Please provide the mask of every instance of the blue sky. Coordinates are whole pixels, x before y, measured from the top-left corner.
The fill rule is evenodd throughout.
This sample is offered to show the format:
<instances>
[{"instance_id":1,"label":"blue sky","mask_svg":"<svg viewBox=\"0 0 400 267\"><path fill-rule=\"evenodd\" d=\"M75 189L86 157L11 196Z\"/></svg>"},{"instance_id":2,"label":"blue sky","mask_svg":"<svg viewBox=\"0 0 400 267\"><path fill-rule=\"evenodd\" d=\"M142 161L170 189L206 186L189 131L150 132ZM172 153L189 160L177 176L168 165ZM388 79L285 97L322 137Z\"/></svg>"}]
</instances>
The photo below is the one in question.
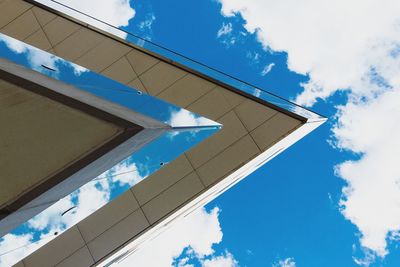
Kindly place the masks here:
<instances>
[{"instance_id":1,"label":"blue sky","mask_svg":"<svg viewBox=\"0 0 400 267\"><path fill-rule=\"evenodd\" d=\"M338 115L338 106L343 105L351 111L349 106L384 105L384 103L374 103L385 90L392 90L397 84L393 80L386 89L374 88L369 84L359 85L357 79L365 79L366 76L346 78L342 71L352 72L345 64L336 71L332 58L328 55L324 66L317 61L315 55L310 54L311 67L297 59L299 51L284 43L285 39L291 40L291 35L282 37L272 29L270 33L263 31L271 24L284 21L274 21L274 16L267 12L268 3L262 4L258 1L135 1L132 5L137 14L126 29L140 36L144 33L138 25L152 13L151 33L146 36L156 43L269 91L289 99L294 99L304 90L302 84L312 81L318 82L325 87L318 93L303 94L305 100L296 99L301 103L330 118L327 123L205 207L209 211L216 207L220 209L219 220L223 234L222 242L214 246L216 251L213 255L225 255L228 250L237 261L239 266L272 266L291 262L297 266L354 266L360 265L381 266L400 266L398 242L386 235L387 251L382 254L378 246L361 244L360 240L365 233L356 224L348 219L352 216L365 221L363 214L359 215L356 211L346 216L341 212L347 207L339 201L347 198L342 189L348 185L335 168L346 161L357 161L370 151L337 144L351 138L340 134L338 121L344 124L340 129L351 130L346 121L347 117ZM340 19L335 10L342 8L352 14L346 23L359 24L354 19L362 19L371 15L381 16L386 9L371 11L375 6L369 2L364 7L359 2L330 4L331 11L326 18L334 21L323 22L321 27L329 28ZM349 28L349 34L342 27L343 33L332 33L332 37L356 35L358 29L372 40L380 38L398 42L390 33L381 37L368 25ZM368 75L374 85L394 79L379 64L399 64L397 57L383 62L372 62L370 67L378 66L377 75ZM360 64L357 57L350 55L357 48L363 48L362 37L347 40L361 43L359 47L345 46L346 51L337 49L333 57L348 57L349 66ZM279 10L284 11L297 5L287 0ZM332 71L332 76L327 78L316 69L319 65L322 71ZM221 13L221 8L234 11L230 17ZM315 13L322 7L314 1L305 1L309 4L315 4ZM292 38L300 46L309 44L301 39ZM371 207L369 217L381 216ZM309 14L300 7L298 18ZM323 30L316 29L314 33L306 29L303 34L316 34ZM342 84L330 81L341 77L345 80ZM373 186L373 182L365 178L365 186ZM393 213L387 220L396 219L400 215ZM192 259L189 263L201 266L200 262ZM399 11L389 16L400 19ZM364 97L365 101L349 100L357 97ZM370 99L368 89L377 93ZM369 202L359 203L368 209ZM284 19L289 15L277 13ZM325 49L336 48L334 43ZM312 36L313 40L326 37ZM265 20L256 10L265 14ZM384 226L386 221L377 221ZM305 22L298 26L309 26ZM292 49L295 56L290 59ZM288 32L295 35L295 29ZM314 45L324 44L323 40ZM304 52L314 47L310 45ZM400 228L398 223L393 230ZM264 41L270 37L272 42ZM391 128L383 123L384 128ZM380 197L377 190L375 197Z\"/></svg>"},{"instance_id":2,"label":"blue sky","mask_svg":"<svg viewBox=\"0 0 400 267\"><path fill-rule=\"evenodd\" d=\"M116 18L110 17L109 22L170 49L266 90L308 106L329 118L328 122L209 204L190 219L186 219L135 256L127 259L123 266L150 264L155 250L159 253L158 266L201 266L205 267L264 266L283 267L306 266L400 266L399 232L400 228L400 198L398 158L400 129L397 123L400 119L400 82L399 78L400 60L399 3L395 1L331 1L323 4L316 0L294 1L221 0L191 1L108 1L109 8L118 6L122 10ZM209 239L200 241L196 231L207 232ZM108 12L100 5L92 12ZM63 0L62 2L73 4L78 0Z\"/></svg>"}]
</instances>

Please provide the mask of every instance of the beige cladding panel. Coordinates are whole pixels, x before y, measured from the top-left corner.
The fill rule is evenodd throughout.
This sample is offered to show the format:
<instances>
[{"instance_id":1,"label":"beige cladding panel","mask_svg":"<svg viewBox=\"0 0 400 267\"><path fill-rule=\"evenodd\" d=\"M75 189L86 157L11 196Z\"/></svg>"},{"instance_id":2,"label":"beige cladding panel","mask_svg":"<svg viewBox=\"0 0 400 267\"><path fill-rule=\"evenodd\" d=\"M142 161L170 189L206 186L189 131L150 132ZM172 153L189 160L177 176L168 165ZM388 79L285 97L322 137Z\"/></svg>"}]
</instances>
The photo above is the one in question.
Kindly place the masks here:
<instances>
[{"instance_id":1,"label":"beige cladding panel","mask_svg":"<svg viewBox=\"0 0 400 267\"><path fill-rule=\"evenodd\" d=\"M157 95L180 79L187 75L187 72L184 71L164 62L159 62L141 75L139 77L149 93L152 95Z\"/></svg>"},{"instance_id":2,"label":"beige cladding panel","mask_svg":"<svg viewBox=\"0 0 400 267\"><path fill-rule=\"evenodd\" d=\"M139 78L137 78L127 84L127 86L131 87L142 92L148 93L147 92L147 91L143 84L142 83Z\"/></svg>"},{"instance_id":3,"label":"beige cladding panel","mask_svg":"<svg viewBox=\"0 0 400 267\"><path fill-rule=\"evenodd\" d=\"M115 62L110 66L108 67L103 71L100 73L108 77L121 83L126 84L134 80L137 76L132 67L128 61L124 56L117 61Z\"/></svg>"},{"instance_id":4,"label":"beige cladding panel","mask_svg":"<svg viewBox=\"0 0 400 267\"><path fill-rule=\"evenodd\" d=\"M222 129L218 132L189 151L187 153L188 158L195 168L199 167L205 163L235 142L248 133L245 128L234 112L230 110L230 112L223 116L218 122L223 125Z\"/></svg>"},{"instance_id":5,"label":"beige cladding panel","mask_svg":"<svg viewBox=\"0 0 400 267\"><path fill-rule=\"evenodd\" d=\"M287 135L302 124L300 121L282 113L278 113L254 130L251 134L258 146L263 150L265 150L274 144L279 140Z\"/></svg>"},{"instance_id":6,"label":"beige cladding panel","mask_svg":"<svg viewBox=\"0 0 400 267\"><path fill-rule=\"evenodd\" d=\"M104 40L103 39L102 43L92 49L77 60L77 64L92 70L96 72L99 72L105 69L122 57L124 55L128 53L132 49L127 46L121 43L108 38Z\"/></svg>"},{"instance_id":7,"label":"beige cladding panel","mask_svg":"<svg viewBox=\"0 0 400 267\"><path fill-rule=\"evenodd\" d=\"M54 47L55 46L77 31L81 28L81 26L66 19L59 16L58 16L53 20L51 21L43 27L43 29L52 46Z\"/></svg>"},{"instance_id":8,"label":"beige cladding panel","mask_svg":"<svg viewBox=\"0 0 400 267\"><path fill-rule=\"evenodd\" d=\"M149 227L149 223L146 218L141 209L138 209L106 231L87 244L88 247L95 260L99 260L120 245L124 243L132 238L137 235L148 227Z\"/></svg>"},{"instance_id":9,"label":"beige cladding panel","mask_svg":"<svg viewBox=\"0 0 400 267\"><path fill-rule=\"evenodd\" d=\"M213 120L218 120L222 116L232 109L232 107L223 95L222 91L227 89L219 88L221 87L217 87L205 95L199 98L193 103L189 106L187 108L192 111Z\"/></svg>"},{"instance_id":10,"label":"beige cladding panel","mask_svg":"<svg viewBox=\"0 0 400 267\"><path fill-rule=\"evenodd\" d=\"M142 208L146 216L150 222L152 224L161 219L185 203L203 190L204 190L204 186L201 182L198 176L195 172L188 175L168 189L144 205Z\"/></svg>"},{"instance_id":11,"label":"beige cladding panel","mask_svg":"<svg viewBox=\"0 0 400 267\"><path fill-rule=\"evenodd\" d=\"M135 195L139 203L142 205L146 203L151 199L158 195L163 191L193 171L193 167L188 160L185 154L184 154L179 157L160 169L149 177L145 179L136 185L131 189Z\"/></svg>"},{"instance_id":12,"label":"beige cladding panel","mask_svg":"<svg viewBox=\"0 0 400 267\"><path fill-rule=\"evenodd\" d=\"M22 192L72 163L116 135L120 130L115 126L49 99L35 94L4 81L0 81L0 125L4 126L0 132L0 179L1 183L0 194L0 205L12 200Z\"/></svg>"},{"instance_id":13,"label":"beige cladding panel","mask_svg":"<svg viewBox=\"0 0 400 267\"><path fill-rule=\"evenodd\" d=\"M35 252L26 258L25 258L23 262L26 267L47 267L54 266L69 256L73 255L77 251L85 245L85 243L77 227L73 227L67 231L63 233L51 242L52 246L45 246Z\"/></svg>"},{"instance_id":14,"label":"beige cladding panel","mask_svg":"<svg viewBox=\"0 0 400 267\"><path fill-rule=\"evenodd\" d=\"M82 28L77 31L55 46L54 49L56 51L57 55L65 59L70 61L74 61L94 47L101 43L105 38L94 32L85 28Z\"/></svg>"},{"instance_id":15,"label":"beige cladding panel","mask_svg":"<svg viewBox=\"0 0 400 267\"><path fill-rule=\"evenodd\" d=\"M57 17L58 16L41 8L34 6L32 9L33 13L35 14L36 18L41 26L44 26Z\"/></svg>"},{"instance_id":16,"label":"beige cladding panel","mask_svg":"<svg viewBox=\"0 0 400 267\"><path fill-rule=\"evenodd\" d=\"M201 78L195 76L191 74L189 74L184 77L165 90L157 96L167 101L181 107L185 107L197 100L197 99L211 90L216 85Z\"/></svg>"},{"instance_id":17,"label":"beige cladding panel","mask_svg":"<svg viewBox=\"0 0 400 267\"><path fill-rule=\"evenodd\" d=\"M244 102L247 98L241 95L230 90L228 90L219 86L217 88L221 89L221 93L229 104L233 108Z\"/></svg>"},{"instance_id":18,"label":"beige cladding panel","mask_svg":"<svg viewBox=\"0 0 400 267\"><path fill-rule=\"evenodd\" d=\"M23 14L12 21L3 28L0 30L5 34L20 40L22 40L26 38L30 35L32 34L40 28L40 26L32 10L27 10L27 11L23 13Z\"/></svg>"},{"instance_id":19,"label":"beige cladding panel","mask_svg":"<svg viewBox=\"0 0 400 267\"><path fill-rule=\"evenodd\" d=\"M159 60L144 53L135 49L134 49L129 53L127 54L127 58L128 60L131 64L135 72L139 75L143 74L146 71L159 62Z\"/></svg>"},{"instance_id":20,"label":"beige cladding panel","mask_svg":"<svg viewBox=\"0 0 400 267\"><path fill-rule=\"evenodd\" d=\"M107 230L137 209L140 208L132 192L128 190L128 191L123 194L115 199L108 205L98 210L87 218L78 223L78 227L85 241L88 242L92 240L99 235Z\"/></svg>"},{"instance_id":21,"label":"beige cladding panel","mask_svg":"<svg viewBox=\"0 0 400 267\"><path fill-rule=\"evenodd\" d=\"M91 255L89 249L85 246L76 251L70 256L55 266L58 267L86 267L91 266L94 262L94 260Z\"/></svg>"},{"instance_id":22,"label":"beige cladding panel","mask_svg":"<svg viewBox=\"0 0 400 267\"><path fill-rule=\"evenodd\" d=\"M243 123L248 130L251 131L276 114L277 114L277 111L273 109L254 101L250 100L247 100L235 108L236 113Z\"/></svg>"},{"instance_id":23,"label":"beige cladding panel","mask_svg":"<svg viewBox=\"0 0 400 267\"><path fill-rule=\"evenodd\" d=\"M0 28L2 28L11 22L16 18L25 12L33 6L23 1L7 0L5 0L0 3L1 16L0 17Z\"/></svg>"},{"instance_id":24,"label":"beige cladding panel","mask_svg":"<svg viewBox=\"0 0 400 267\"><path fill-rule=\"evenodd\" d=\"M245 164L249 160L257 155L261 152L253 140L249 135L247 135L229 147L221 153L203 165L197 170L203 183L208 186L219 181L232 172Z\"/></svg>"},{"instance_id":25,"label":"beige cladding panel","mask_svg":"<svg viewBox=\"0 0 400 267\"><path fill-rule=\"evenodd\" d=\"M44 31L41 28L34 33L26 38L24 41L26 43L38 48L46 51L52 48L51 44L50 43L45 35Z\"/></svg>"}]
</instances>

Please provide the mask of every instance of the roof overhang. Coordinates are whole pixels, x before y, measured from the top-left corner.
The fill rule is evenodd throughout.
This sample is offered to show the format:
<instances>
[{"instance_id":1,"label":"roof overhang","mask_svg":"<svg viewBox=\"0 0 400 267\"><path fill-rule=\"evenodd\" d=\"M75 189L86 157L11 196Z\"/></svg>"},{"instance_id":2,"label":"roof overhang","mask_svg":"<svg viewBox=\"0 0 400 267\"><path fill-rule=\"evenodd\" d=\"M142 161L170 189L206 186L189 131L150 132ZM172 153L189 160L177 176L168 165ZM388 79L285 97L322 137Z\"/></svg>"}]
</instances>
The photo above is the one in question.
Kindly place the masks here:
<instances>
[{"instance_id":1,"label":"roof overhang","mask_svg":"<svg viewBox=\"0 0 400 267\"><path fill-rule=\"evenodd\" d=\"M54 265L59 263L84 262L88 265L107 265L120 261L140 247L143 242L153 238L177 220L213 199L319 126L326 120L324 117L279 97L180 55L106 23L53 1L50 6L37 4L48 2L43 0L29 1L16 0L22 5L18 11L26 15L15 14L4 31L32 43L32 39L17 30L13 31L13 24L26 22L32 14L41 23L37 30L38 35L48 35L50 42L50 49L44 39L34 41L40 48L42 44L56 54L64 56L70 61L111 76L117 80L122 77L114 74L116 70L122 72L127 70L122 64L128 62L138 75L134 83L127 82L128 85L143 86L148 93L214 120L224 125L223 129L213 136L185 153L177 159L123 193L117 199L91 215L22 261L28 265ZM106 68L101 69L94 55L101 55L102 43L129 51L108 63ZM62 41L52 44L54 29L64 29L63 27L76 29L63 36ZM88 44L97 43L83 49L81 43L76 43L77 49L68 46L83 33L88 33ZM115 93L132 91L130 87L115 83L113 87L118 89ZM163 77L175 77L164 86L152 82ZM68 84L77 85L76 80L70 79ZM143 61L152 62L143 68ZM27 6L26 2L34 4L34 8ZM58 255L49 259L45 255ZM91 71L84 75L94 75ZM107 87L100 84L104 91ZM207 87L210 83L213 87Z\"/></svg>"},{"instance_id":2,"label":"roof overhang","mask_svg":"<svg viewBox=\"0 0 400 267\"><path fill-rule=\"evenodd\" d=\"M174 135L178 132L187 132L211 129L213 133L220 128L219 124L203 118L204 123L200 125L185 124L174 126L157 116L181 109L149 96L145 96L139 91L132 90L128 93L120 88L118 83L94 73L91 78L74 75L74 69L53 69L46 65L46 59L52 56L55 61L65 61L0 33L0 41L12 42L26 48L28 52L24 57L3 45L0 55L0 100L2 111L0 115L0 122L3 126L0 134L1 158L0 221L0 236L4 235L65 197L125 159L142 150L149 144L167 135ZM43 59L39 66L32 66L26 59L32 52ZM153 107L153 114L140 108L144 103ZM184 151L178 147L175 157Z\"/></svg>"}]
</instances>

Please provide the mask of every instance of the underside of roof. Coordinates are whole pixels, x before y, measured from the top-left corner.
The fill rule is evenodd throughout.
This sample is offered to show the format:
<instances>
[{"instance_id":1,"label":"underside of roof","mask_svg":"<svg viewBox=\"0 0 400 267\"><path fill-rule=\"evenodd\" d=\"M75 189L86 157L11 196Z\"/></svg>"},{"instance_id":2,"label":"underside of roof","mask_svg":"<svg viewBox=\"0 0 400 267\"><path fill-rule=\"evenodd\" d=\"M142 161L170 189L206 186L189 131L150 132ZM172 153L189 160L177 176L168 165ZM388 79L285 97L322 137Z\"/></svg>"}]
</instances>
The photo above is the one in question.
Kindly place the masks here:
<instances>
[{"instance_id":1,"label":"underside of roof","mask_svg":"<svg viewBox=\"0 0 400 267\"><path fill-rule=\"evenodd\" d=\"M123 193L116 199L66 231L55 239L21 261L19 266L72 266L109 265L122 259L145 242L161 232L175 220L206 204L320 125L326 120L321 116L280 98L262 91L229 77L215 74L215 70L205 70L195 62L187 63L177 55L170 56L152 48L151 44L139 46L129 38L122 39L98 24L94 27L51 8L37 4L33 1L13 0L2 0L0 4L0 33L48 52L87 69L82 75L101 74L119 83L119 92L139 91L146 95L157 98L221 124L222 129L184 153L159 170ZM118 132L118 127L73 113L89 121L85 126L91 142L103 142ZM4 95L15 97L22 89L4 82L0 86L0 106ZM48 125L33 135L45 135L58 124L49 120ZM76 151L71 147L71 154L78 154L94 144L83 142ZM24 105L37 107L40 101L25 94L20 97L32 99ZM27 62L24 66L43 73L47 71ZM49 113L61 104L52 104L40 112ZM20 174L10 169L10 173L18 178ZM62 123L62 127L81 127ZM15 123L10 116L5 124ZM66 158L70 154L55 152ZM12 162L21 157L17 152ZM0 53L0 57L6 57L5 53ZM65 145L69 147L67 138Z\"/></svg>"}]
</instances>

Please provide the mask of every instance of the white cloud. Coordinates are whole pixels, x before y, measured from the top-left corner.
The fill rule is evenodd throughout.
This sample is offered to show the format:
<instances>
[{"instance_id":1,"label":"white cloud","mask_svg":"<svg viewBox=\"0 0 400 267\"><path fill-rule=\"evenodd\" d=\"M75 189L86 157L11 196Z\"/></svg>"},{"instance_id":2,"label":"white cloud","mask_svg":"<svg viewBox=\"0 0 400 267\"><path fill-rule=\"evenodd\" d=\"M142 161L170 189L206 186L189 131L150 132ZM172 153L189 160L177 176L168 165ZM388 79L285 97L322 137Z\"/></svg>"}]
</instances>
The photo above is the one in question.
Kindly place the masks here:
<instances>
[{"instance_id":1,"label":"white cloud","mask_svg":"<svg viewBox=\"0 0 400 267\"><path fill-rule=\"evenodd\" d=\"M52 0L35 0L35 1L46 5L62 12L93 26L109 32L124 39L127 37L127 33L116 28L127 26L129 25L129 21L135 16L135 10L130 5L130 0L84 0L86 1L78 0L59 0L56 2ZM82 15L81 13L85 14L87 15Z\"/></svg>"},{"instance_id":2,"label":"white cloud","mask_svg":"<svg viewBox=\"0 0 400 267\"><path fill-rule=\"evenodd\" d=\"M152 29L154 21L155 23L156 18L154 13L153 12L149 12L151 13L146 14L145 19L142 21L138 23L138 28L140 32L140 36L142 39L141 39L140 39L138 44L139 46L143 46L145 41L143 39L147 40L151 40L153 36L153 31Z\"/></svg>"},{"instance_id":3,"label":"white cloud","mask_svg":"<svg viewBox=\"0 0 400 267\"><path fill-rule=\"evenodd\" d=\"M77 195L77 203L75 208L68 213L63 216L65 222L68 229L91 214L109 202L110 198L110 191L108 183L103 183L102 188L97 187L96 183L88 183L80 188L80 189L72 195Z\"/></svg>"},{"instance_id":4,"label":"white cloud","mask_svg":"<svg viewBox=\"0 0 400 267\"><path fill-rule=\"evenodd\" d=\"M57 203L48 208L43 212L37 215L30 220L28 222L29 227L33 228L36 230L41 231L47 228L56 228L63 224L64 228L66 224L65 217L61 216L64 211L74 206L75 206L72 201L70 195L69 197L64 198Z\"/></svg>"},{"instance_id":5,"label":"white cloud","mask_svg":"<svg viewBox=\"0 0 400 267\"><path fill-rule=\"evenodd\" d=\"M135 11L130 5L130 0L84 0L86 1L78 0L59 0L57 1L66 5L82 12L86 14L99 19L107 23L117 27L128 26L129 22L135 15Z\"/></svg>"},{"instance_id":6,"label":"white cloud","mask_svg":"<svg viewBox=\"0 0 400 267\"><path fill-rule=\"evenodd\" d=\"M191 254L200 259L206 256L214 255L213 245L221 242L223 235L218 218L220 210L216 208L208 212L203 208L186 217L180 218L164 232L152 240L145 244L118 265L119 267L132 266L151 267L155 266L160 267L168 267L172 266L174 259L181 255L185 248L191 248ZM180 266L187 266L188 258L180 261ZM153 256L156 250L157 257ZM228 257L232 257L229 253Z\"/></svg>"},{"instance_id":7,"label":"white cloud","mask_svg":"<svg viewBox=\"0 0 400 267\"><path fill-rule=\"evenodd\" d=\"M74 225L107 203L110 197L110 192L107 183L103 183L102 189L98 188L95 183L88 183L75 192L61 200L27 222L28 229L26 233L18 234L7 234L0 242L0 262L2 266L10 266L16 263L55 238L60 234ZM34 243L32 233L40 233L39 241ZM73 208L68 213L62 214L71 208ZM75 204L73 200L75 196L77 200Z\"/></svg>"},{"instance_id":8,"label":"white cloud","mask_svg":"<svg viewBox=\"0 0 400 267\"><path fill-rule=\"evenodd\" d=\"M46 234L41 234L38 241L33 241L33 235L30 233L18 235L13 234L9 234L1 238L0 243L0 266L11 266L15 264L25 257L56 237L55 232L59 232L59 229L53 229L55 230Z\"/></svg>"},{"instance_id":9,"label":"white cloud","mask_svg":"<svg viewBox=\"0 0 400 267\"><path fill-rule=\"evenodd\" d=\"M327 97L338 89L346 89L350 87L355 93L366 94L368 90L363 87L355 87L354 85L362 85L363 77L370 72L370 67L375 65L382 60L382 54L396 47L395 44L400 41L399 26L400 2L395 0L382 2L377 0L357 0L351 1L341 0L328 2L315 0L297 1L285 0L277 2L270 0L265 1L253 0L221 0L223 15L230 16L240 13L246 21L245 28L250 32L256 32L259 39L265 46L275 51L284 51L288 53L288 64L290 69L297 72L310 75L311 80L307 85L305 92L298 97L298 101L303 104L312 104L317 97Z\"/></svg>"},{"instance_id":10,"label":"white cloud","mask_svg":"<svg viewBox=\"0 0 400 267\"><path fill-rule=\"evenodd\" d=\"M171 126L176 127L187 127L198 126L209 125L207 126L214 125L219 125L214 122L206 118L197 116L193 113L187 110L183 109L179 109L178 111L173 111L168 122Z\"/></svg>"},{"instance_id":11,"label":"white cloud","mask_svg":"<svg viewBox=\"0 0 400 267\"><path fill-rule=\"evenodd\" d=\"M113 181L113 183L118 183L123 186L123 185L128 184L130 187L138 183L145 178L145 177L141 175L135 163L130 163L127 161L123 161L101 175L96 179L105 179L108 177L112 177L111 181Z\"/></svg>"},{"instance_id":12,"label":"white cloud","mask_svg":"<svg viewBox=\"0 0 400 267\"><path fill-rule=\"evenodd\" d=\"M231 23L223 23L220 29L218 30L217 35L217 39L221 39L219 40L227 47L229 47L236 44L239 39L244 33L240 33L240 35L237 35L233 34L233 24Z\"/></svg>"},{"instance_id":13,"label":"white cloud","mask_svg":"<svg viewBox=\"0 0 400 267\"><path fill-rule=\"evenodd\" d=\"M0 240L0 265L8 266L14 264L27 256L56 237L55 233L60 234L88 216L109 202L111 194L111 187L118 184L122 186L127 184L131 186L144 178L140 175L135 164L129 164L126 162L122 162L100 176L94 181L86 184L76 191L56 203L27 222L27 227L29 227L25 233L19 234L9 234ZM40 233L39 242L34 242L32 233Z\"/></svg>"},{"instance_id":14,"label":"white cloud","mask_svg":"<svg viewBox=\"0 0 400 267\"><path fill-rule=\"evenodd\" d=\"M34 69L39 71L43 70L42 65L53 69L57 69L55 65L57 60L58 60L55 56L51 54L45 53L31 46L12 38L5 35L0 35L0 42L4 42L9 49L18 54L27 53L27 58L30 64Z\"/></svg>"},{"instance_id":15,"label":"white cloud","mask_svg":"<svg viewBox=\"0 0 400 267\"><path fill-rule=\"evenodd\" d=\"M138 27L143 31L150 31L152 29L152 25L156 19L155 15L152 13L151 13L147 15L145 20L139 23Z\"/></svg>"},{"instance_id":16,"label":"white cloud","mask_svg":"<svg viewBox=\"0 0 400 267\"><path fill-rule=\"evenodd\" d=\"M0 252L1 257L0 258L0 262L2 266L11 266L16 263L19 259L23 257L26 249L28 249L28 246L31 242L32 236L30 233L29 235L25 235L21 236L17 235L7 235L3 237L1 241ZM17 249L21 247L25 248L23 249Z\"/></svg>"},{"instance_id":17,"label":"white cloud","mask_svg":"<svg viewBox=\"0 0 400 267\"><path fill-rule=\"evenodd\" d=\"M260 61L261 56L260 53L251 51L247 51L246 53L246 57L250 60L250 64L258 64Z\"/></svg>"},{"instance_id":18,"label":"white cloud","mask_svg":"<svg viewBox=\"0 0 400 267\"><path fill-rule=\"evenodd\" d=\"M9 49L14 52L18 54L26 54L26 57L31 67L36 70L40 72L47 71L43 66L57 71L58 69L57 64L63 64L68 65L73 68L74 74L78 76L87 71L87 69L70 62L66 61L51 54L38 49L34 47L2 34L0 37L0 42L4 42ZM55 71L55 76L57 73Z\"/></svg>"},{"instance_id":19,"label":"white cloud","mask_svg":"<svg viewBox=\"0 0 400 267\"><path fill-rule=\"evenodd\" d=\"M340 202L345 216L358 226L363 235L361 241L364 246L373 250L383 257L386 253L386 239L389 234L400 230L400 172L398 155L400 146L400 124L400 90L386 92L375 100L362 104L350 103L341 108L338 125L333 129L338 142L339 147L362 153L361 159L357 161L348 161L338 166L337 173L347 181L348 185L343 191L345 198Z\"/></svg>"},{"instance_id":20,"label":"white cloud","mask_svg":"<svg viewBox=\"0 0 400 267\"><path fill-rule=\"evenodd\" d=\"M73 63L71 63L69 64L73 67L75 76L79 76L83 73L90 71L90 70L87 69L81 66L77 65Z\"/></svg>"},{"instance_id":21,"label":"white cloud","mask_svg":"<svg viewBox=\"0 0 400 267\"><path fill-rule=\"evenodd\" d=\"M219 38L225 35L231 34L231 33L233 29L232 23L227 23L226 25L224 22L222 26L217 33L217 37Z\"/></svg>"},{"instance_id":22,"label":"white cloud","mask_svg":"<svg viewBox=\"0 0 400 267\"><path fill-rule=\"evenodd\" d=\"M262 76L264 76L268 74L272 69L275 65L274 63L269 63L271 64L266 65L261 73Z\"/></svg>"},{"instance_id":23,"label":"white cloud","mask_svg":"<svg viewBox=\"0 0 400 267\"><path fill-rule=\"evenodd\" d=\"M279 260L277 263L273 264L273 267L296 267L296 264L293 258L287 258L283 260Z\"/></svg>"},{"instance_id":24,"label":"white cloud","mask_svg":"<svg viewBox=\"0 0 400 267\"><path fill-rule=\"evenodd\" d=\"M398 160L400 128L398 124L400 117L399 105L400 101L400 18L400 1L356 0L321 1L315 0L296 1L220 0L222 4L222 13L226 16L234 16L240 14L246 21L245 28L250 32L256 32L258 38L265 48L288 52L288 67L295 72L309 75L310 81L304 85L304 90L297 98L297 103L311 105L319 98L325 99L339 90L347 90L349 101L339 108L336 126L333 131L338 148L360 153L361 158L343 163L337 167L337 173L349 183L344 189L341 203L342 213L357 226L361 233L361 244L379 256L384 256L388 253L386 239L400 230L400 196Z\"/></svg>"},{"instance_id":25,"label":"white cloud","mask_svg":"<svg viewBox=\"0 0 400 267\"><path fill-rule=\"evenodd\" d=\"M226 251L225 255L217 256L210 258L212 259L207 259L202 262L202 267L238 267L239 265L231 253L227 252Z\"/></svg>"}]
</instances>

